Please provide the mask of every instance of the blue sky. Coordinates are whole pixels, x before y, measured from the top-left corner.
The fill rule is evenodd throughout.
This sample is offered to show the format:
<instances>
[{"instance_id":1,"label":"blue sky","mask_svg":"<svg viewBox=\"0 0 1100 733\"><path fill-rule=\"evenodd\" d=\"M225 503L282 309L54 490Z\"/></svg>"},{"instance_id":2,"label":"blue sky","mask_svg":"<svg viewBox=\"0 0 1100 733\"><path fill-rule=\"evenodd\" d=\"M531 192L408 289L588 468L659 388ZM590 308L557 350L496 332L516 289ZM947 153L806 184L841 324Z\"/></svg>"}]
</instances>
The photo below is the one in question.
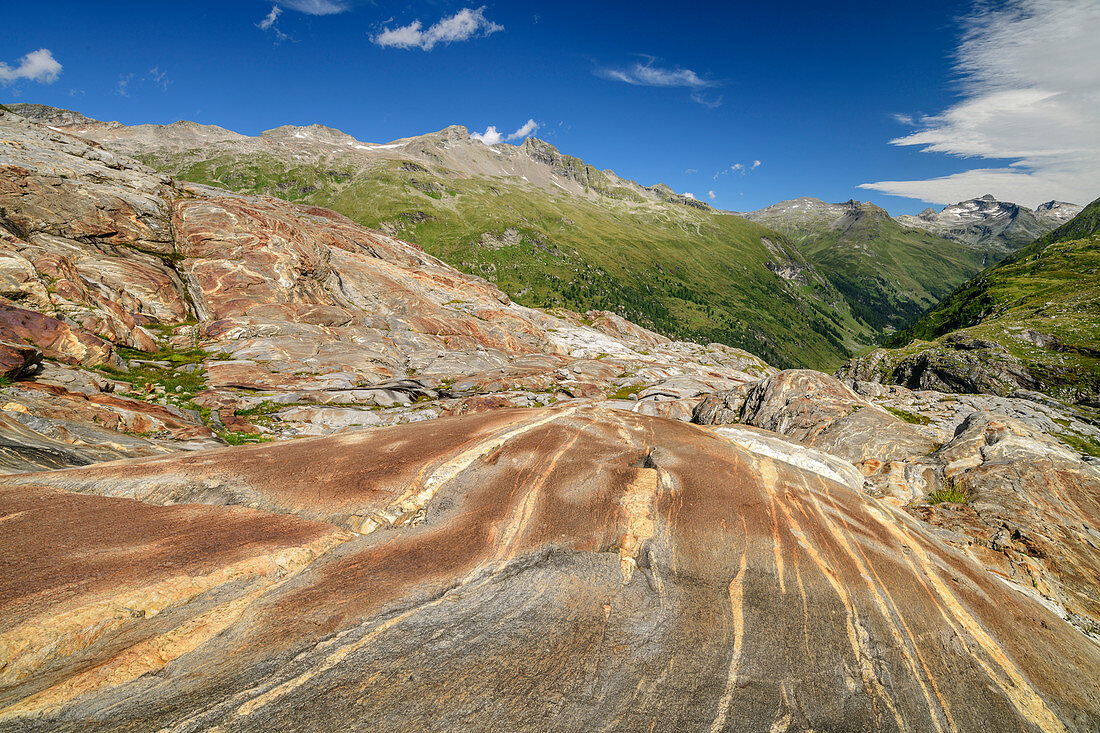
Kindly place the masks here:
<instances>
[{"instance_id":1,"label":"blue sky","mask_svg":"<svg viewBox=\"0 0 1100 733\"><path fill-rule=\"evenodd\" d=\"M805 194L836 202L858 197L903 214L989 192L1031 206L1054 197L1084 203L1100 194L1100 57L1100 4L1093 0L1026 0L977 6L960 2L886 3L654 3L616 2L486 3L452 2L372 3L365 0L222 1L218 2L45 2L8 4L4 24L19 31L0 42L0 100L46 103L129 124L193 119L253 135L277 125L323 123L375 143L461 124L482 133L491 125L506 136L534 119L535 135L584 160L646 184L663 182L723 208L746 211Z\"/></svg>"}]
</instances>

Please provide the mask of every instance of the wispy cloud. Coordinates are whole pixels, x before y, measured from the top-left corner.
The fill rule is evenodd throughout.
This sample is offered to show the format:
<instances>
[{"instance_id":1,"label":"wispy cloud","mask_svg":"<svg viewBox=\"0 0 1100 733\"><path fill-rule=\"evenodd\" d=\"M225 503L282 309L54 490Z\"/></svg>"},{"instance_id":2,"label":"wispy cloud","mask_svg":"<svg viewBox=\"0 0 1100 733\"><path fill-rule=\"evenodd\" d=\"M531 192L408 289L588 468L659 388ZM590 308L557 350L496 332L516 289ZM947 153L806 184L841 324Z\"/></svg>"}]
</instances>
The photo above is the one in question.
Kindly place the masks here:
<instances>
[{"instance_id":1,"label":"wispy cloud","mask_svg":"<svg viewBox=\"0 0 1100 733\"><path fill-rule=\"evenodd\" d=\"M329 15L342 13L350 10L351 4L343 0L282 0L280 4L294 10L311 15Z\"/></svg>"},{"instance_id":2,"label":"wispy cloud","mask_svg":"<svg viewBox=\"0 0 1100 733\"><path fill-rule=\"evenodd\" d=\"M641 86L691 89L691 99L697 103L712 108L720 106L722 100L721 96L714 98L704 94L704 90L721 85L719 82L705 78L694 70L676 67L669 68L656 65L656 57L645 57L645 63L637 62L630 66L618 68L610 67L597 68L594 73L601 78L637 86Z\"/></svg>"},{"instance_id":3,"label":"wispy cloud","mask_svg":"<svg viewBox=\"0 0 1100 733\"><path fill-rule=\"evenodd\" d=\"M636 63L632 66L624 69L606 68L597 70L598 75L610 80L619 81L634 85L661 87L681 87L700 88L713 87L714 83L702 78L693 70L676 68L672 69L653 66L652 59L645 64Z\"/></svg>"},{"instance_id":4,"label":"wispy cloud","mask_svg":"<svg viewBox=\"0 0 1100 733\"><path fill-rule=\"evenodd\" d=\"M864 183L859 187L943 205L990 192L999 199L1034 205L1044 200L1057 199L1085 203L1100 195L1100 44L1100 4L1093 0L1011 0L995 12L982 6L965 21L956 61L962 95L960 101L938 115L896 119L920 128L889 143L964 158L1011 159L1009 166L985 166L933 179Z\"/></svg>"},{"instance_id":5,"label":"wispy cloud","mask_svg":"<svg viewBox=\"0 0 1100 733\"><path fill-rule=\"evenodd\" d=\"M484 37L505 30L503 26L487 19L484 14L486 7L474 8L464 8L453 15L442 19L425 29L419 19L407 25L394 28L385 27L370 38L377 46L407 49L419 48L425 51L431 51L436 45L469 40L476 37Z\"/></svg>"},{"instance_id":6,"label":"wispy cloud","mask_svg":"<svg viewBox=\"0 0 1100 733\"><path fill-rule=\"evenodd\" d=\"M471 133L472 138L479 140L487 145L494 145L504 141L519 140L529 136L538 130L541 125L532 118L511 134L505 135L499 132L496 126L488 126L484 133Z\"/></svg>"},{"instance_id":7,"label":"wispy cloud","mask_svg":"<svg viewBox=\"0 0 1100 733\"><path fill-rule=\"evenodd\" d=\"M143 77L143 80L149 81L156 86L160 87L163 91L167 91L167 87L171 84L171 80L167 78L167 72L160 69L158 65L149 70L147 76Z\"/></svg>"},{"instance_id":8,"label":"wispy cloud","mask_svg":"<svg viewBox=\"0 0 1100 733\"><path fill-rule=\"evenodd\" d=\"M717 181L719 177L735 173L742 175L755 170L763 164L760 160L753 160L750 164L736 163L731 163L729 167L718 171L714 174L713 179Z\"/></svg>"},{"instance_id":9,"label":"wispy cloud","mask_svg":"<svg viewBox=\"0 0 1100 733\"><path fill-rule=\"evenodd\" d=\"M279 18L282 13L282 8L277 5L273 5L270 11L256 26L265 32L270 31L278 42L287 40L291 37L282 31L277 24Z\"/></svg>"},{"instance_id":10,"label":"wispy cloud","mask_svg":"<svg viewBox=\"0 0 1100 733\"><path fill-rule=\"evenodd\" d=\"M713 190L709 190L707 195L709 199L713 201L717 198L716 192Z\"/></svg>"},{"instance_id":11,"label":"wispy cloud","mask_svg":"<svg viewBox=\"0 0 1100 733\"><path fill-rule=\"evenodd\" d=\"M277 5L273 5L269 13L257 25L258 28L265 31L271 29L275 24L277 20L282 13L282 9Z\"/></svg>"},{"instance_id":12,"label":"wispy cloud","mask_svg":"<svg viewBox=\"0 0 1100 733\"><path fill-rule=\"evenodd\" d=\"M115 93L123 97L129 97L128 85L134 78L135 74L131 73L120 75L116 85Z\"/></svg>"},{"instance_id":13,"label":"wispy cloud","mask_svg":"<svg viewBox=\"0 0 1100 733\"><path fill-rule=\"evenodd\" d=\"M20 59L17 66L11 66L0 61L0 83L6 86L20 80L25 80L48 84L55 82L59 76L63 67L53 56L50 50L43 48L27 54Z\"/></svg>"},{"instance_id":14,"label":"wispy cloud","mask_svg":"<svg viewBox=\"0 0 1100 733\"><path fill-rule=\"evenodd\" d=\"M714 97L710 97L699 91L693 91L691 94L692 101L711 109L721 106L723 99L721 95Z\"/></svg>"}]
</instances>

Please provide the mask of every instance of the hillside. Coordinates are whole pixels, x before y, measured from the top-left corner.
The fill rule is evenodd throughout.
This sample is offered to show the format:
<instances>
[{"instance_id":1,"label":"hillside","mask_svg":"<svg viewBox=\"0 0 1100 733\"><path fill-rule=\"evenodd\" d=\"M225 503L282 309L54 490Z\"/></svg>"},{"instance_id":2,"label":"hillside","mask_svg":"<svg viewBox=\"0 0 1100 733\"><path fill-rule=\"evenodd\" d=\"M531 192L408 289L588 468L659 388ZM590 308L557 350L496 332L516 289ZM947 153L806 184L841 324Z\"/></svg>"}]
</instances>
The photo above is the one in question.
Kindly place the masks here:
<instances>
[{"instance_id":1,"label":"hillside","mask_svg":"<svg viewBox=\"0 0 1100 733\"><path fill-rule=\"evenodd\" d=\"M978 247L963 246L930 233L901 225L884 210L870 203L851 201L840 204L829 204L813 198L800 198L744 214L746 218L785 233L814 267L842 293L853 314L881 335L904 327L979 270L987 252Z\"/></svg>"},{"instance_id":2,"label":"hillside","mask_svg":"<svg viewBox=\"0 0 1100 733\"><path fill-rule=\"evenodd\" d=\"M755 352L778 366L835 367L855 349L871 342L874 329L854 317L844 298L789 242L765 228L659 186L645 187L561 153L547 143L529 137L522 145L483 145L461 127L383 144L365 143L321 125L276 128L253 138L215 127L182 122L162 126L72 121L72 112L15 106L43 122L94 140L184 180L329 207L364 225L413 241L465 272L485 277L526 306L608 309L673 338L724 343Z\"/></svg>"},{"instance_id":3,"label":"hillside","mask_svg":"<svg viewBox=\"0 0 1100 733\"><path fill-rule=\"evenodd\" d=\"M1034 242L1004 262L985 271L961 287L889 343L894 349L879 350L848 364L842 372L855 377L956 391L979 391L1006 394L1018 389L1038 390L1081 405L1100 406L1100 237L1100 200L1088 205L1077 217Z\"/></svg>"}]
</instances>

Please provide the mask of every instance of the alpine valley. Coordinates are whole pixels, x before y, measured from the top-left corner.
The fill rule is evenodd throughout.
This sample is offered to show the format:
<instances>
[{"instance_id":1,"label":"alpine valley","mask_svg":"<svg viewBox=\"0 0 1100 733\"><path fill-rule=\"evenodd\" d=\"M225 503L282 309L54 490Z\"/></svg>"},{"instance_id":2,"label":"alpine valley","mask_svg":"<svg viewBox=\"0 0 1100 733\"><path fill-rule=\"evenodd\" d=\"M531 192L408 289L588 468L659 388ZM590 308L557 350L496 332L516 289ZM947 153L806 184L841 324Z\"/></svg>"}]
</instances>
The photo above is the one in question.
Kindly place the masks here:
<instances>
[{"instance_id":1,"label":"alpine valley","mask_svg":"<svg viewBox=\"0 0 1100 733\"><path fill-rule=\"evenodd\" d=\"M127 126L41 105L7 104L0 117L0 731L542 730L677 731L1098 731L1100 717L1100 206L1049 202L1034 209L985 197L897 219L872 204L799 198L740 215L596 168L537 139L489 146L459 127L385 143L365 143L326 126L280 127L253 137L198 123Z\"/></svg>"}]
</instances>

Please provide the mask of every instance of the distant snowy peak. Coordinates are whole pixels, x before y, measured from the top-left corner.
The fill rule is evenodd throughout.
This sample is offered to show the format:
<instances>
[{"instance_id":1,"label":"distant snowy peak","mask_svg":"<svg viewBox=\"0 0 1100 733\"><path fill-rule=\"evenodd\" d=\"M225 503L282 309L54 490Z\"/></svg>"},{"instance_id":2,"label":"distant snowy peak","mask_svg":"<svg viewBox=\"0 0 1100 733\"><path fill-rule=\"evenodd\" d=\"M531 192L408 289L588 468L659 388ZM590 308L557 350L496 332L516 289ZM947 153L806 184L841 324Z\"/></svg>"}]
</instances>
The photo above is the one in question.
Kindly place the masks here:
<instances>
[{"instance_id":1,"label":"distant snowy peak","mask_svg":"<svg viewBox=\"0 0 1100 733\"><path fill-rule=\"evenodd\" d=\"M1072 203L1052 201L1040 205L1034 210L1015 203L1000 201L990 194L946 206L939 212L929 208L916 215L901 215L896 220L905 225L926 230L945 238L969 245L988 247L1006 252L1024 246L1074 217L1083 208Z\"/></svg>"},{"instance_id":2,"label":"distant snowy peak","mask_svg":"<svg viewBox=\"0 0 1100 733\"><path fill-rule=\"evenodd\" d=\"M1036 208L1037 213L1057 220L1059 224L1067 222L1076 216L1082 211L1083 207L1072 203L1057 201L1052 200L1038 205Z\"/></svg>"}]
</instances>

